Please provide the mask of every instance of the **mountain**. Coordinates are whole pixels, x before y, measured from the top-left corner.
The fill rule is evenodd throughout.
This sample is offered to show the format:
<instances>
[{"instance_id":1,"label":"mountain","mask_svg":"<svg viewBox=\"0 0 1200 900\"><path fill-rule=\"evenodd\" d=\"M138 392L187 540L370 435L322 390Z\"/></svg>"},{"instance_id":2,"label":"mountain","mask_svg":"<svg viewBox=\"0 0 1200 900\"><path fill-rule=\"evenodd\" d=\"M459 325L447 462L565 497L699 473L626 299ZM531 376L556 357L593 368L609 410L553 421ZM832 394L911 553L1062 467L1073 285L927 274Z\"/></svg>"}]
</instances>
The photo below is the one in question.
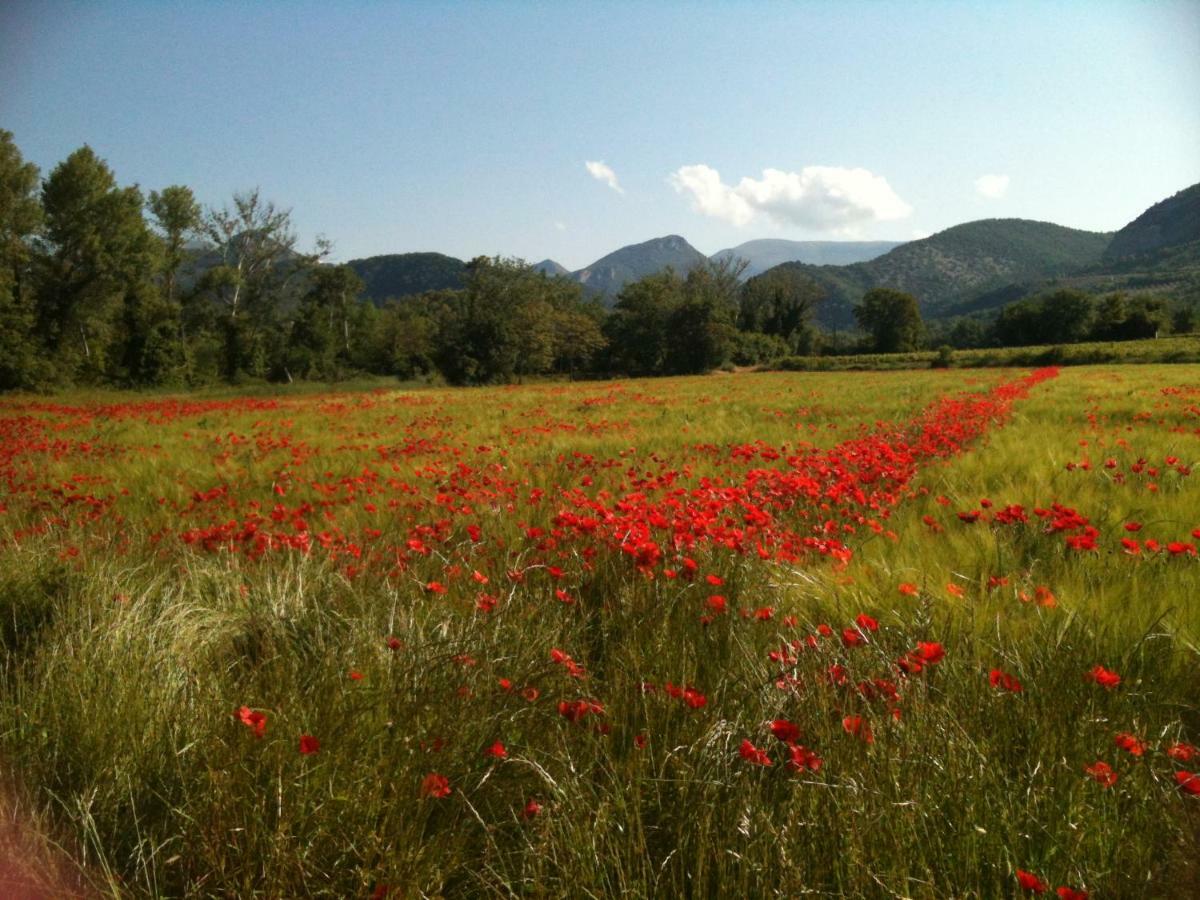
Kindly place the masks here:
<instances>
[{"instance_id":1,"label":"mountain","mask_svg":"<svg viewBox=\"0 0 1200 900\"><path fill-rule=\"evenodd\" d=\"M382 255L352 260L347 263L364 282L363 296L379 303L386 299L418 294L424 291L461 288L466 264L458 259L434 252L417 252L411 253Z\"/></svg>"},{"instance_id":2,"label":"mountain","mask_svg":"<svg viewBox=\"0 0 1200 900\"><path fill-rule=\"evenodd\" d=\"M1113 263L1126 258L1140 256L1195 241L1200 240L1200 182L1152 206L1116 233L1103 255L1105 263Z\"/></svg>"},{"instance_id":3,"label":"mountain","mask_svg":"<svg viewBox=\"0 0 1200 900\"><path fill-rule=\"evenodd\" d=\"M589 266L574 273L574 278L582 284L589 293L606 296L611 301L625 284L669 267L682 274L706 262L707 258L677 234L664 237L624 247L601 258Z\"/></svg>"},{"instance_id":4,"label":"mountain","mask_svg":"<svg viewBox=\"0 0 1200 900\"><path fill-rule=\"evenodd\" d=\"M542 273L552 278L561 276L570 277L572 273L559 263L551 259L546 259L533 265L534 270Z\"/></svg>"},{"instance_id":5,"label":"mountain","mask_svg":"<svg viewBox=\"0 0 1200 900\"><path fill-rule=\"evenodd\" d=\"M817 315L824 324L838 326L853 323L853 306L871 287L893 287L916 295L925 318L936 318L955 312L981 297L1016 284L1035 282L1073 272L1098 263L1112 235L1078 230L1043 222L1018 219L988 219L958 225L921 240L906 243L870 261L844 266L814 266L801 263L782 264L806 274L827 291ZM998 297L996 306L1008 302Z\"/></svg>"},{"instance_id":6,"label":"mountain","mask_svg":"<svg viewBox=\"0 0 1200 900\"><path fill-rule=\"evenodd\" d=\"M899 246L904 242L886 241L861 242L857 241L797 241L778 239L760 239L746 242L735 247L719 251L710 258L717 262L727 258L739 258L747 260L749 264L742 277L747 279L777 265L788 262L798 262L816 265L847 265L871 260Z\"/></svg>"}]
</instances>

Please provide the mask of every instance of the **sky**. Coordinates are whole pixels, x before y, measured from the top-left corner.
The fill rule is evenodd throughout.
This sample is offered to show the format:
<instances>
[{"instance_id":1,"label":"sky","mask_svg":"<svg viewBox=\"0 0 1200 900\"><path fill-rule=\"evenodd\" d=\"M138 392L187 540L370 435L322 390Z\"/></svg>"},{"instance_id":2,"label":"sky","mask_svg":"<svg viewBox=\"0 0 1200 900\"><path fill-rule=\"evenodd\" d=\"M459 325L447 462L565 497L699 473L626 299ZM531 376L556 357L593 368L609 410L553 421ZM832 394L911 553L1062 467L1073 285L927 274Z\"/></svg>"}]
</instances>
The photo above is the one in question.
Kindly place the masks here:
<instances>
[{"instance_id":1,"label":"sky","mask_svg":"<svg viewBox=\"0 0 1200 900\"><path fill-rule=\"evenodd\" d=\"M254 188L291 211L303 247L322 234L334 241L336 259L431 249L462 258L485 255L552 258L574 270L623 245L677 233L708 254L758 237L806 240L907 240L979 218L1021 217L1094 230L1115 230L1156 202L1200 180L1200 2L855 2L632 4L593 2L319 3L62 3L55 0L5 0L0 5L0 124L44 174L85 142L110 164L120 182L150 190L185 183L204 205L225 205L236 191Z\"/></svg>"}]
</instances>

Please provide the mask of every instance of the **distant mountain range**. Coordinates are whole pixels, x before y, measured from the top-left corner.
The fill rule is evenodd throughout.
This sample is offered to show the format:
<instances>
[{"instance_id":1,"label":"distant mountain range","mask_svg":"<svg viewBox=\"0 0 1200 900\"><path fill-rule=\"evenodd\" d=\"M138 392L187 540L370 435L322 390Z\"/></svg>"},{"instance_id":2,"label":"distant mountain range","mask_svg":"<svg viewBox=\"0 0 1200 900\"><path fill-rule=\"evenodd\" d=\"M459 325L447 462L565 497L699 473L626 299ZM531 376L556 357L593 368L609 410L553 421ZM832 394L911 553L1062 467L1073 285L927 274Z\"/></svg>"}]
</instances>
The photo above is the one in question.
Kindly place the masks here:
<instances>
[{"instance_id":1,"label":"distant mountain range","mask_svg":"<svg viewBox=\"0 0 1200 900\"><path fill-rule=\"evenodd\" d=\"M798 262L816 265L848 265L860 262L865 262L880 256L899 246L904 242L886 241L863 242L859 241L797 241L778 239L760 239L746 242L735 247L719 251L712 255L711 259L741 258L749 263L742 277L747 279L783 263Z\"/></svg>"},{"instance_id":2,"label":"distant mountain range","mask_svg":"<svg viewBox=\"0 0 1200 900\"><path fill-rule=\"evenodd\" d=\"M755 240L715 253L712 260L740 257L748 260L747 278L781 264L806 276L821 286L826 298L818 307L817 319L828 327L852 324L854 305L872 287L892 287L917 295L926 319L990 311L1029 294L1057 287L1073 287L1089 291L1154 290L1200 301L1200 183L1155 205L1114 234L1079 230L1048 223L1021 219L992 219L969 222L912 242L863 242ZM588 292L611 303L625 284L669 267L682 274L709 259L680 236L670 235L623 247L574 272L547 258L534 266L549 277L576 279ZM465 262L439 253L408 253L356 259L349 263L366 285L364 295L377 303L388 298L461 287Z\"/></svg>"}]
</instances>

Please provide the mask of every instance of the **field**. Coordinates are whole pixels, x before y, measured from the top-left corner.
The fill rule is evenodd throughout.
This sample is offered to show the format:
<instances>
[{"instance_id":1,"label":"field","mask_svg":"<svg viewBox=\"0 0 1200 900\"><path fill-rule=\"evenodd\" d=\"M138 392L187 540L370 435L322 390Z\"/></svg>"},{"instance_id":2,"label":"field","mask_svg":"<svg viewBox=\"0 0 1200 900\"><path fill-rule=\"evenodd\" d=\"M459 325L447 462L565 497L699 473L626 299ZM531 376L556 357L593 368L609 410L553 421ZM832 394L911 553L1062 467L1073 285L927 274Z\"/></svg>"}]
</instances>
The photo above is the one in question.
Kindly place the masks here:
<instances>
[{"instance_id":1,"label":"field","mask_svg":"<svg viewBox=\"0 0 1200 900\"><path fill-rule=\"evenodd\" d=\"M753 373L610 383L268 396L0 398L0 762L3 766L0 878L93 896L338 897L582 896L1149 897L1200 896L1200 474L1200 365L856 373Z\"/></svg>"}]
</instances>

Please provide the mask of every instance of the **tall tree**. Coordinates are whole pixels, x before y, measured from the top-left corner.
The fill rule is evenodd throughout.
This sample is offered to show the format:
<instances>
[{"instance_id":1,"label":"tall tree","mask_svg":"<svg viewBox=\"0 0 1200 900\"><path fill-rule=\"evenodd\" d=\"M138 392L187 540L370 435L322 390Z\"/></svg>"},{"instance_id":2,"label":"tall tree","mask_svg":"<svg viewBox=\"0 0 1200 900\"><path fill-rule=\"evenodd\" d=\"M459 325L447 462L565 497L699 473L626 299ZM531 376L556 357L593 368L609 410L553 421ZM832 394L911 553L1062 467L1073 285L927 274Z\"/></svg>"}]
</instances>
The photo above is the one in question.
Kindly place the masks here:
<instances>
[{"instance_id":1,"label":"tall tree","mask_svg":"<svg viewBox=\"0 0 1200 900\"><path fill-rule=\"evenodd\" d=\"M919 348L924 328L916 298L910 294L889 288L876 288L867 292L853 311L859 325L871 335L873 350L880 353L910 352Z\"/></svg>"},{"instance_id":2,"label":"tall tree","mask_svg":"<svg viewBox=\"0 0 1200 900\"><path fill-rule=\"evenodd\" d=\"M24 162L10 132L0 129L0 390L19 387L35 387L42 377L34 332L33 294L30 273L30 242L41 224L42 212L37 196L38 170L34 164Z\"/></svg>"},{"instance_id":3,"label":"tall tree","mask_svg":"<svg viewBox=\"0 0 1200 900\"><path fill-rule=\"evenodd\" d=\"M161 192L151 192L147 204L163 244L162 266L165 298L169 303L175 303L178 273L187 257L185 248L187 240L198 231L201 221L201 210L191 189L185 186L175 185L164 188Z\"/></svg>"},{"instance_id":4,"label":"tall tree","mask_svg":"<svg viewBox=\"0 0 1200 900\"><path fill-rule=\"evenodd\" d=\"M38 325L59 371L68 378L126 380L129 374L121 370L129 341L137 337L128 332L129 316L124 316L126 304L141 305L157 264L158 245L142 217L143 199L137 187L119 188L109 167L86 145L57 166L43 184L41 195L45 216L45 251L38 295Z\"/></svg>"}]
</instances>

